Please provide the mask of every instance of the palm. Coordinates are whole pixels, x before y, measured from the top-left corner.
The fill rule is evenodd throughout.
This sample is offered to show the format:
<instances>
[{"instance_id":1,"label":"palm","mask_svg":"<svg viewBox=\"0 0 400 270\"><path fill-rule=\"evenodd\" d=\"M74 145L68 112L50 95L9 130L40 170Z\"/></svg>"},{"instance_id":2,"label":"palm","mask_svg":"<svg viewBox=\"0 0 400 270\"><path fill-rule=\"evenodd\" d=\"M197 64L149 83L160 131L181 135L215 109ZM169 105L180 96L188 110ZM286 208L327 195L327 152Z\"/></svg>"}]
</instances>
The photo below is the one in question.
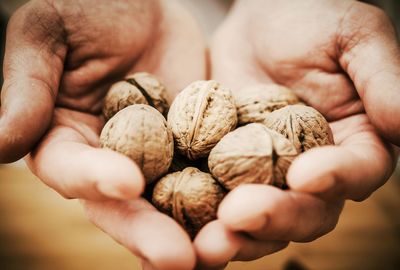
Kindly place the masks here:
<instances>
[{"instance_id":1,"label":"palm","mask_svg":"<svg viewBox=\"0 0 400 270\"><path fill-rule=\"evenodd\" d=\"M205 78L204 42L194 19L174 1L134 1L130 0L106 1L31 1L17 12L11 21L7 44L5 82L2 91L2 109L11 113L1 116L0 126L13 127L14 133L4 128L0 134L0 148L4 148L0 160L12 160L32 151L26 158L29 167L41 180L67 198L79 198L84 200L135 199L134 201L84 202L86 211L92 221L136 254L148 259L153 264L173 269L194 264L194 252L188 236L173 220L158 212L148 203L142 199L137 199L143 190L144 180L138 166L128 158L110 150L97 148L100 132L104 124L101 114L102 101L106 91L113 82L123 79L130 72L147 71L159 77L167 87L170 99L191 81ZM28 110L25 105L28 100L33 102ZM181 254L184 258L177 259L175 254ZM16 83L15 76L24 79ZM30 116L21 120L23 114ZM169 248L170 242L177 244Z\"/></svg>"},{"instance_id":2,"label":"palm","mask_svg":"<svg viewBox=\"0 0 400 270\"><path fill-rule=\"evenodd\" d=\"M64 137L72 139L78 135L83 141L97 147L98 138L103 122L100 116L103 98L111 84L132 72L145 70L151 73L155 73L168 78L167 74L161 74L159 69L163 59L162 51L156 46L164 45L157 35L151 35L154 31L158 31L157 27L160 22L160 7L153 1L146 1L144 9L152 8L158 12L154 13L141 13L136 5L132 5L127 1L100 2L96 1L86 1L77 3L62 2L56 8L61 10L60 15L64 23L62 29L53 29L54 32L66 32L66 43L59 46L66 47L67 53L63 54L61 49L58 55L63 65L56 65L57 73L61 74L54 112L53 125L48 134L42 145L52 138L51 134L56 133L60 129Z\"/></svg>"},{"instance_id":3,"label":"palm","mask_svg":"<svg viewBox=\"0 0 400 270\"><path fill-rule=\"evenodd\" d=\"M55 53L58 57L54 60L53 65L46 67L59 75L54 111L53 123L41 145L44 145L53 138L52 134L58 134L58 130L68 139L73 139L78 136L82 141L96 147L98 138L103 122L100 116L103 98L112 83L123 78L128 73L140 70L156 73L162 58L161 51L154 50L154 52L147 52L160 62L153 62L150 67L146 51L147 45L163 42L156 40L157 36L149 34L156 30L156 24L151 23L158 18L160 14L140 14L137 7L125 1L106 2L90 1L78 2L78 8L76 2L60 2L60 6L55 6L59 11L59 15L64 25L56 25L52 32L59 33L66 33L64 39ZM145 5L154 9L159 9L155 2L149 1ZM144 21L141 26L138 21Z\"/></svg>"},{"instance_id":4,"label":"palm","mask_svg":"<svg viewBox=\"0 0 400 270\"><path fill-rule=\"evenodd\" d=\"M347 13L338 13L336 9L340 8L347 11L352 8L350 2L343 6L333 4L336 8L326 8L322 9L315 7L316 1L309 1L309 3L303 1L298 8L290 2L290 6L297 12L291 14L287 13L286 7L282 7L286 14L279 14L279 10L274 11L273 22L261 20L252 27L263 33L261 37L255 31L250 34L251 47L254 48L254 56L252 65L258 66L263 71L258 74L250 75L260 81L272 82L285 85L294 90L303 101L319 110L329 120L334 135L336 144L351 152L354 146L368 138L370 147L375 147L380 156L390 155L388 149L382 145L382 141L374 128L365 112L364 106L355 87L353 82L343 67L349 64L347 60L338 54L338 39L347 39L346 33L339 33L344 31L340 25ZM382 167L386 165L387 159L379 159L378 161ZM368 194L377 188L382 182L370 187ZM314 9L305 9L300 7L312 5ZM395 159L393 155L391 163L394 163ZM343 34L342 38L337 36Z\"/></svg>"},{"instance_id":5,"label":"palm","mask_svg":"<svg viewBox=\"0 0 400 270\"><path fill-rule=\"evenodd\" d=\"M399 124L387 118L389 113L376 98L377 76L373 78L376 67L366 65L365 56L369 56L369 47L389 46L392 51L399 52L393 30L382 12L355 1L314 0L294 1L255 0L250 3L243 0L237 0L230 15L215 34L211 48L212 76L233 89L234 94L250 84L272 82L288 86L307 104L316 108L327 118L333 131L336 145L312 149L302 154L292 163L287 176L289 190L281 191L270 187L255 185L241 186L229 193L220 206L217 221L202 230L195 241L200 259L207 265L222 265L231 260L251 260L282 249L285 245L281 241L310 241L325 234L335 227L345 199L363 200L387 180L395 165L396 157L393 147L379 136L377 130L394 141L398 140L397 133L386 127ZM223 234L221 227L228 228L231 232L225 232L226 237L221 239L218 249L214 250L218 257L207 251L212 248L209 235ZM399 67L387 65L385 75L390 79ZM384 54L370 60L380 64L391 56ZM393 101L382 98L381 102L392 108ZM382 37L374 37L371 33L384 33ZM246 232L250 237L246 238L239 232ZM393 61L399 64L397 56ZM260 206L255 210L254 205Z\"/></svg>"},{"instance_id":6,"label":"palm","mask_svg":"<svg viewBox=\"0 0 400 270\"><path fill-rule=\"evenodd\" d=\"M56 149L54 142L70 143L75 142L94 147L98 146L98 137L103 123L100 115L103 97L112 83L132 72L145 71L155 74L166 84L170 97L174 96L176 92L193 80L203 78L205 73L203 41L193 20L188 13L175 3L167 4L157 1L136 2L121 0L117 1L88 1L80 2L60 1L50 7L42 3L43 7L30 10L34 15L26 16L42 22L32 31L32 35L44 35L49 44L49 53L44 55L42 60L45 64L31 76L50 89L54 103L47 102L48 97L45 93L35 98L41 104L35 108L44 112L46 117L37 127L41 129L46 128L46 119L53 115L52 123L36 149L28 159L31 169L45 182L67 197L80 197L72 192L67 192L68 188L60 179L41 173L41 168L49 159L53 164L62 150L60 143ZM179 14L178 26L175 25ZM195 44L187 43L191 39ZM88 192L94 196L97 192ZM71 146L66 143L64 147Z\"/></svg>"},{"instance_id":7,"label":"palm","mask_svg":"<svg viewBox=\"0 0 400 270\"><path fill-rule=\"evenodd\" d=\"M28 153L48 129L53 113L54 106L92 114L99 114L103 96L111 83L123 78L127 73L146 70L160 77L170 91L172 96L180 89L190 82L205 75L204 54L204 42L192 17L176 3L166 3L158 0L144 1L135 1L119 0L117 1L35 1L29 2L15 13L9 23L4 64L5 81L2 90L2 110L0 140L1 151L0 158L1 162L15 160ZM24 100L34 100L28 114L37 116L42 121L35 123L21 117L27 105ZM192 44L185 41L191 40Z\"/></svg>"},{"instance_id":8,"label":"palm","mask_svg":"<svg viewBox=\"0 0 400 270\"><path fill-rule=\"evenodd\" d=\"M128 73L138 71L146 71L160 76L174 93L189 81L185 73L179 70L176 62L180 62L180 57L176 56L175 62L166 62L182 42L178 37L174 42L175 49L171 43L175 34L170 30L177 27L171 24L171 18L181 11L177 7L163 6L155 1L147 1L139 5L133 4L129 1L85 1L77 3L63 2L60 7L55 6L60 10L64 29L59 31L66 33L67 47L68 52L63 59L64 64L60 82L60 88L57 98L57 105L81 111L98 114L100 110L102 99L111 83L123 78ZM189 69L198 71L203 67L191 65ZM182 78L176 78L175 72L180 72ZM179 31L186 31L185 26L179 26ZM198 53L199 46L191 51ZM141 10L152 10L145 12Z\"/></svg>"},{"instance_id":9,"label":"palm","mask_svg":"<svg viewBox=\"0 0 400 270\"><path fill-rule=\"evenodd\" d=\"M351 29L348 24L363 14L365 22L373 22L375 14L368 14L360 8L358 3L350 1L324 1L308 0L299 2L285 1L269 5L262 1L268 8L269 16L265 16L265 12L260 3L244 6L239 3L232 15L221 27L215 37L212 48L213 75L230 86L235 91L241 91L242 87L248 84L262 82L272 82L285 85L292 89L303 101L319 110L330 122L334 135L336 144L344 147L352 152L352 146L368 138L372 146L378 151L380 156L389 156L392 149L385 146L372 125L369 117L364 111L373 105L362 101L359 96L366 90L360 89L356 90L356 85L367 87L358 81L353 80L349 77L355 74L351 61L351 54L346 55L342 51L351 49L356 43L354 32L363 37L369 29ZM382 167L387 166L388 159L383 158L378 161ZM245 30L246 36L238 36L236 31ZM395 158L392 154L390 164L395 163ZM234 47L227 48L231 43L238 44ZM234 42L227 43L226 39ZM370 189L378 187L375 185Z\"/></svg>"}]
</instances>

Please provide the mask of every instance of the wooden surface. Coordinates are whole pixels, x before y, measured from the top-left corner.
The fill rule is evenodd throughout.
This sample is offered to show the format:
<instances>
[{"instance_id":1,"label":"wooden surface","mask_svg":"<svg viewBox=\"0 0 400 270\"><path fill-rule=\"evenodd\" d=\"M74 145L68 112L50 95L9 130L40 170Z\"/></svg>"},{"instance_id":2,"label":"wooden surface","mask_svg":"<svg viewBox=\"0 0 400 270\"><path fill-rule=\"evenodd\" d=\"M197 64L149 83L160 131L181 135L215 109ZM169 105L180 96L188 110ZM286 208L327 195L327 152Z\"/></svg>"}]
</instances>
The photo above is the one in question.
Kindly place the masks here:
<instances>
[{"instance_id":1,"label":"wooden surface","mask_svg":"<svg viewBox=\"0 0 400 270\"><path fill-rule=\"evenodd\" d=\"M78 201L67 201L45 186L25 169L7 166L0 166L0 270L62 270L105 269L130 270L139 269L138 260L130 253L88 222L85 218ZM348 202L335 231L311 243L303 244L292 244L285 250L253 262L229 264L228 270L238 269L258 270L269 269L284 269L289 260L294 260L304 266L305 269L375 269L400 269L400 189L393 179L370 198L362 203Z\"/></svg>"}]
</instances>

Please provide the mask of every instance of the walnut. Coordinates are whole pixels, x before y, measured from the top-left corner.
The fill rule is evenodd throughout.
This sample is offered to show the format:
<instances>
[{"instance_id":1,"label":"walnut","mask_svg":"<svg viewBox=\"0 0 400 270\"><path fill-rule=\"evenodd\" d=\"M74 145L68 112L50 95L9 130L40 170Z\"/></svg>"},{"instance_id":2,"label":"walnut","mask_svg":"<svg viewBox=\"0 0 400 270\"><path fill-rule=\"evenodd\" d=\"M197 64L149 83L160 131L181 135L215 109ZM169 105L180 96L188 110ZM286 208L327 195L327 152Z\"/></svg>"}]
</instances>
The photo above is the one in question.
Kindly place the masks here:
<instances>
[{"instance_id":1,"label":"walnut","mask_svg":"<svg viewBox=\"0 0 400 270\"><path fill-rule=\"evenodd\" d=\"M299 153L317 146L330 145L334 144L332 132L328 123L321 113L320 113L315 109L311 107L302 105L290 105L270 113L265 119L264 124L268 127L280 133L290 140L294 145Z\"/></svg>"},{"instance_id":2,"label":"walnut","mask_svg":"<svg viewBox=\"0 0 400 270\"><path fill-rule=\"evenodd\" d=\"M299 100L293 91L281 85L273 84L260 84L245 88L235 94L235 100L237 109L239 125L243 125L248 123L263 122L266 116L273 111L288 105L298 103Z\"/></svg>"},{"instance_id":3,"label":"walnut","mask_svg":"<svg viewBox=\"0 0 400 270\"><path fill-rule=\"evenodd\" d=\"M125 155L132 159L141 169L148 184L167 172L172 160L174 147L172 134L167 125L165 118L155 109L147 105L140 104L128 106L120 111L107 122L102 131L100 137L100 143L101 147L109 148Z\"/></svg>"},{"instance_id":4,"label":"walnut","mask_svg":"<svg viewBox=\"0 0 400 270\"><path fill-rule=\"evenodd\" d=\"M106 119L109 119L119 111L127 106L135 104L148 104L155 108L165 116L167 115L168 109L169 107L167 99L167 92L165 86L153 75L143 72L127 75L125 80L117 82L111 86L105 98L103 109L103 113Z\"/></svg>"},{"instance_id":5,"label":"walnut","mask_svg":"<svg viewBox=\"0 0 400 270\"><path fill-rule=\"evenodd\" d=\"M177 149L183 154L192 160L207 156L211 149L222 137L236 126L237 120L236 109L231 91L221 86L217 81L210 81L197 81L191 84L181 91L172 103L168 116L168 122L173 133Z\"/></svg>"},{"instance_id":6,"label":"walnut","mask_svg":"<svg viewBox=\"0 0 400 270\"><path fill-rule=\"evenodd\" d=\"M272 184L282 188L286 182L286 173L292 161L297 155L297 151L290 141L280 134L274 131L269 129L262 124L257 123L253 123L240 127L224 136L221 140L212 150L209 156L208 163L211 173L226 189L231 190L240 184L249 183Z\"/></svg>"},{"instance_id":7,"label":"walnut","mask_svg":"<svg viewBox=\"0 0 400 270\"><path fill-rule=\"evenodd\" d=\"M156 185L153 192L152 202L160 211L165 213L174 218L187 232L193 238L202 227L207 223L215 219L218 206L226 193L220 185L214 180L210 174L202 172L196 168L188 167L182 171L169 174L163 177Z\"/></svg>"}]
</instances>

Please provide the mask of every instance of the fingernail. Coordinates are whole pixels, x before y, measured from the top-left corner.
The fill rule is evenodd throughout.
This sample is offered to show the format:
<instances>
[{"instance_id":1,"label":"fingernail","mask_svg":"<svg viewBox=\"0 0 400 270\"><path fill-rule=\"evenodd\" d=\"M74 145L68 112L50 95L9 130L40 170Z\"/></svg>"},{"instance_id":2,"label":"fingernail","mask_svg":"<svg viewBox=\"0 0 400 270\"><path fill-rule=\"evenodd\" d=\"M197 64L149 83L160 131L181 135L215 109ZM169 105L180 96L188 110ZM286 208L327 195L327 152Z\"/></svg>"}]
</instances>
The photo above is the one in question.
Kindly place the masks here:
<instances>
[{"instance_id":1,"label":"fingernail","mask_svg":"<svg viewBox=\"0 0 400 270\"><path fill-rule=\"evenodd\" d=\"M120 199L118 200L127 199L127 194L125 194L117 187L111 183L107 183L101 182L102 183L98 183L97 188L100 192L101 193L107 197L114 199Z\"/></svg>"},{"instance_id":2,"label":"fingernail","mask_svg":"<svg viewBox=\"0 0 400 270\"><path fill-rule=\"evenodd\" d=\"M257 231L263 229L267 224L269 220L267 216L263 213L258 214L260 215L254 215L246 217L247 216L243 216L236 220L234 223L230 224L231 227L236 230L255 231Z\"/></svg>"},{"instance_id":3,"label":"fingernail","mask_svg":"<svg viewBox=\"0 0 400 270\"><path fill-rule=\"evenodd\" d=\"M150 264L150 262L144 259L142 259L141 262L142 266L142 270L156 270L156 268Z\"/></svg>"},{"instance_id":4,"label":"fingernail","mask_svg":"<svg viewBox=\"0 0 400 270\"><path fill-rule=\"evenodd\" d=\"M325 175L325 176L314 178L314 179L304 183L297 189L299 189L303 191L310 192L324 192L334 187L335 183L335 178L331 175Z\"/></svg>"}]
</instances>

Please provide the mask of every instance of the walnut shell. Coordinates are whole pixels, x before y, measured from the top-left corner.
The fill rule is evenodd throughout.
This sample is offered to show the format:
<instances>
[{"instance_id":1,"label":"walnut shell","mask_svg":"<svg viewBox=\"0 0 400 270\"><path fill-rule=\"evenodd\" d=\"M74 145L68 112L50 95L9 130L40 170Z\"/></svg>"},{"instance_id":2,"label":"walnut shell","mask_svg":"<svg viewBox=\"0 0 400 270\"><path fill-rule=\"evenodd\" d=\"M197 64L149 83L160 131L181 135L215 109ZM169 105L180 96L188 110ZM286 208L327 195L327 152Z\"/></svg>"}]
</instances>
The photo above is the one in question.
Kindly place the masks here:
<instances>
[{"instance_id":1,"label":"walnut shell","mask_svg":"<svg viewBox=\"0 0 400 270\"><path fill-rule=\"evenodd\" d=\"M299 100L293 91L281 85L275 84L260 84L245 88L235 94L235 101L237 109L238 119L239 126L249 123L253 123L257 122L262 123L267 115L273 111L288 105L298 103Z\"/></svg>"},{"instance_id":2,"label":"walnut shell","mask_svg":"<svg viewBox=\"0 0 400 270\"><path fill-rule=\"evenodd\" d=\"M286 173L292 161L297 155L297 151L290 141L280 134L274 131L269 129L262 124L257 123L253 123L240 127L224 136L216 146L212 150L209 156L208 163L211 173L226 189L231 190L241 184L248 183L252 183L273 184L279 187L283 187L286 182Z\"/></svg>"},{"instance_id":3,"label":"walnut shell","mask_svg":"<svg viewBox=\"0 0 400 270\"><path fill-rule=\"evenodd\" d=\"M217 81L210 81L197 81L191 84L181 91L172 103L168 116L168 122L173 133L177 149L191 160L207 156L210 151L221 138L230 131L235 128L237 121L236 109L231 91L221 86Z\"/></svg>"},{"instance_id":4,"label":"walnut shell","mask_svg":"<svg viewBox=\"0 0 400 270\"><path fill-rule=\"evenodd\" d=\"M334 141L331 129L327 121L322 114L312 107L301 105L290 105L270 113L265 119L264 124L268 127L280 133L290 140L294 145L299 153L317 146L330 145L334 144Z\"/></svg>"},{"instance_id":5,"label":"walnut shell","mask_svg":"<svg viewBox=\"0 0 400 270\"><path fill-rule=\"evenodd\" d=\"M109 90L105 98L103 108L103 113L106 119L109 119L119 111L127 106L135 104L145 104L150 105L155 108L166 117L169 106L167 99L167 92L165 87L155 76L145 72L141 72L126 76L125 80L114 83Z\"/></svg>"},{"instance_id":6,"label":"walnut shell","mask_svg":"<svg viewBox=\"0 0 400 270\"><path fill-rule=\"evenodd\" d=\"M189 234L193 238L202 227L207 223L215 219L219 203L221 202L226 193L216 180L214 180L210 174L202 172L196 168L188 167L182 171L169 174L163 177L156 185L153 192L152 202L159 210L174 218Z\"/></svg>"},{"instance_id":7,"label":"walnut shell","mask_svg":"<svg viewBox=\"0 0 400 270\"><path fill-rule=\"evenodd\" d=\"M147 105L140 104L128 106L120 111L107 122L102 131L100 137L100 143L101 147L108 148L123 154L131 158L139 166L143 173L147 183L150 183L167 172L172 160L174 147L172 134L167 125L165 118L155 109Z\"/></svg>"}]
</instances>

